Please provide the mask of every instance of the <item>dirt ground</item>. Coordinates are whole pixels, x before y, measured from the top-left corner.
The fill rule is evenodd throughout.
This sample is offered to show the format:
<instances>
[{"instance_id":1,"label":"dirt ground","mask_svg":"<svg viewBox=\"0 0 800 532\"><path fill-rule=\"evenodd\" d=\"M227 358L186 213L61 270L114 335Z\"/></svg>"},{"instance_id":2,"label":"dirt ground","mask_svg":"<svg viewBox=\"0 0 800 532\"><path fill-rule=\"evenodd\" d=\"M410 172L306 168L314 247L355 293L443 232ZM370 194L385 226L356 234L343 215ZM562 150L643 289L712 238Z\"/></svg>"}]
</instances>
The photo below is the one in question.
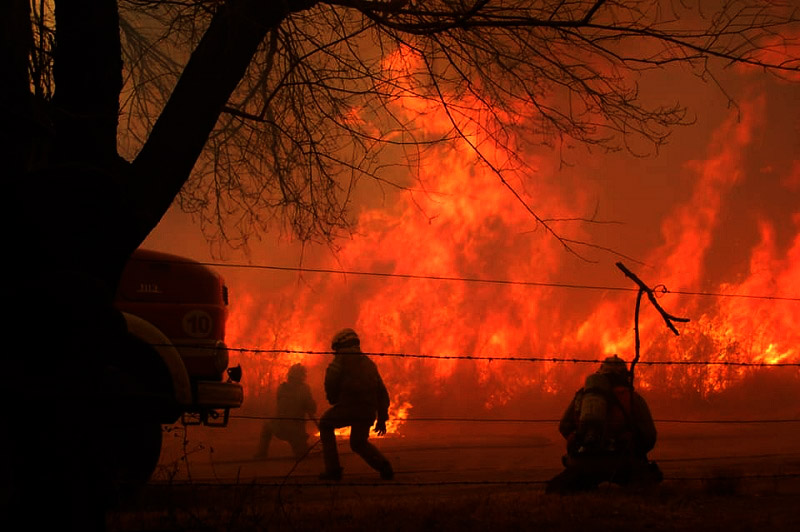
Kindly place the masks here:
<instances>
[{"instance_id":1,"label":"dirt ground","mask_svg":"<svg viewBox=\"0 0 800 532\"><path fill-rule=\"evenodd\" d=\"M659 427L659 442L650 457L658 462L665 476L664 483L644 493L604 485L597 493L564 497L543 494L544 482L559 472L563 443L551 424L497 425L452 424L445 433L372 439L392 462L396 472L395 481L381 481L376 473L350 451L345 438L338 442L345 476L339 484L323 483L316 478L322 467L318 444L300 463L292 458L288 444L274 440L268 460L253 460L259 427L250 420L235 420L225 431L193 427L167 432L159 470L136 500L110 514L110 530L418 530L484 530L534 528L550 530L571 530L586 526L623 530L653 529L658 530L800 530L800 423L703 425L663 424Z\"/></svg>"}]
</instances>

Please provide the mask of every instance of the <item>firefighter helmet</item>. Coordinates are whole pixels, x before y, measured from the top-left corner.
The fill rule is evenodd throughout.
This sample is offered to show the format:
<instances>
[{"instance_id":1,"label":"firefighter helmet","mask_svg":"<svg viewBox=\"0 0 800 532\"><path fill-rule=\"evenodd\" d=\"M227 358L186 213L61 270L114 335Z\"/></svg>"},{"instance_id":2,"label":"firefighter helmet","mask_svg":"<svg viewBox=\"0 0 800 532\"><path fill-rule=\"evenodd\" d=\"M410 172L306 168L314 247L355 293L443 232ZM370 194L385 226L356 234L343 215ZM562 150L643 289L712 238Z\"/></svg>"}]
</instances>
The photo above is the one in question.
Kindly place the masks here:
<instances>
[{"instance_id":1,"label":"firefighter helmet","mask_svg":"<svg viewBox=\"0 0 800 532\"><path fill-rule=\"evenodd\" d=\"M331 346L333 350L338 350L348 348L360 348L360 340L356 332L353 329L347 328L338 332L332 339Z\"/></svg>"},{"instance_id":2,"label":"firefighter helmet","mask_svg":"<svg viewBox=\"0 0 800 532\"><path fill-rule=\"evenodd\" d=\"M615 354L615 355L608 357L602 362L598 373L617 374L622 374L626 375L628 372L626 362Z\"/></svg>"},{"instance_id":3,"label":"firefighter helmet","mask_svg":"<svg viewBox=\"0 0 800 532\"><path fill-rule=\"evenodd\" d=\"M302 381L306 379L307 371L304 365L299 363L290 366L287 377L290 380L297 380Z\"/></svg>"}]
</instances>

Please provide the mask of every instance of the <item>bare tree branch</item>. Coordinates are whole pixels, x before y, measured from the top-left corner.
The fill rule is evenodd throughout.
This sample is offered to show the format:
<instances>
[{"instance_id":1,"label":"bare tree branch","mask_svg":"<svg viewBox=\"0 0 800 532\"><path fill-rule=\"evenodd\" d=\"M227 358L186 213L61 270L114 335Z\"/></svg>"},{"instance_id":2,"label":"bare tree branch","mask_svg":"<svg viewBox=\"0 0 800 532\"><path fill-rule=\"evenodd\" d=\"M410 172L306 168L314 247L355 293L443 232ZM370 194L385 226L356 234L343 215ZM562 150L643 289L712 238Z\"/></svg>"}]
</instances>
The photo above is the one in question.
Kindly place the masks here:
<instances>
[{"instance_id":1,"label":"bare tree branch","mask_svg":"<svg viewBox=\"0 0 800 532\"><path fill-rule=\"evenodd\" d=\"M218 222L234 224L223 233L238 243L278 222L303 238L326 240L351 226L346 211L352 189L361 178L381 180L380 170L399 164L418 165L425 150L439 143L469 140L473 130L508 154L509 161L499 168L477 144L472 146L480 160L548 232L572 253L575 242L561 237L509 184L508 178L532 179L521 155L534 145L554 146L573 141L608 150L626 150L639 157L659 151L674 127L694 122L678 101L651 102L639 90L639 78L655 70L688 67L696 76L718 83L717 72L733 63L756 66L780 76L795 76L800 70L795 46L800 22L792 5L769 0L719 0L712 11L694 5L648 0L504 1L468 0L334 0L297 4L266 33L232 96L215 111L221 113L209 136L215 146L202 151L179 195L183 208L199 216L211 233ZM150 136L155 117L164 106L191 52L225 2L206 0L163 1L123 0L122 7L127 76L123 108L129 133L120 137L133 157ZM403 105L412 100L449 113L451 130L434 132L423 128L425 117L410 115ZM220 216L222 211L238 212L234 217Z\"/></svg>"}]
</instances>

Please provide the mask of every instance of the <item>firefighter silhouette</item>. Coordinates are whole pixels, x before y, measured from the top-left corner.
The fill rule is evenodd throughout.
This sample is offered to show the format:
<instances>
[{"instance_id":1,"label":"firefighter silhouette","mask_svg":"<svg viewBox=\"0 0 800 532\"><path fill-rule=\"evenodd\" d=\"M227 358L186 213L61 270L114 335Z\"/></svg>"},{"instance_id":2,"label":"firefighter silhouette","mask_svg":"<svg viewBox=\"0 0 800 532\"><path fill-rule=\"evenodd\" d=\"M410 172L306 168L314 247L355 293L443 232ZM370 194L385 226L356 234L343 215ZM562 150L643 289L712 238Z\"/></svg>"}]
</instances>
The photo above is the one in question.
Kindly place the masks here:
<instances>
[{"instance_id":1,"label":"firefighter silhouette","mask_svg":"<svg viewBox=\"0 0 800 532\"><path fill-rule=\"evenodd\" d=\"M634 390L625 361L615 355L605 359L597 372L586 377L584 385L575 395L560 420L559 431L567 442L567 454L561 459L566 469L549 481L546 489L547 493L562 493L591 490L603 482L611 482L625 486L633 484L641 485L659 482L663 478L657 464L648 460L647 454L655 446L657 433L649 408L644 398Z\"/></svg>"},{"instance_id":2,"label":"firefighter silhouette","mask_svg":"<svg viewBox=\"0 0 800 532\"><path fill-rule=\"evenodd\" d=\"M319 423L325 469L319 478L323 480L341 480L342 470L340 465L335 434L336 428L351 427L350 447L386 480L392 479L394 474L391 464L377 448L368 441L370 427L375 423L375 432L380 435L385 434L388 417L389 396L375 363L361 352L359 336L351 329L344 329L335 335L332 341L332 348L335 353L334 359L327 368L324 382L326 396L332 407L321 416Z\"/></svg>"},{"instance_id":3,"label":"firefighter silhouette","mask_svg":"<svg viewBox=\"0 0 800 532\"><path fill-rule=\"evenodd\" d=\"M306 382L307 371L303 365L298 363L291 366L288 372L286 381L280 384L277 393L277 419L267 421L263 426L257 453L254 458L263 459L267 457L272 437L288 442L291 446L294 456L299 459L305 456L308 451L308 435L306 431L306 416L313 418L316 412L316 404L312 396L310 388Z\"/></svg>"}]
</instances>

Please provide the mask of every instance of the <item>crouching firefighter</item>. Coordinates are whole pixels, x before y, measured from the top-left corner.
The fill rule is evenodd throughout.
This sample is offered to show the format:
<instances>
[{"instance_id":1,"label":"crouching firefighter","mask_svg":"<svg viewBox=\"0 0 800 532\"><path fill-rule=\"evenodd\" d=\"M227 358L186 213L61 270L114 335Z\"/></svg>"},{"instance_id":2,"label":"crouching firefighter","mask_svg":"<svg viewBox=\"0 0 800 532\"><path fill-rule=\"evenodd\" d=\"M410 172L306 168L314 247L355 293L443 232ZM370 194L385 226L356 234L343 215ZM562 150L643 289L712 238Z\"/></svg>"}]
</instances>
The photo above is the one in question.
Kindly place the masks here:
<instances>
[{"instance_id":1,"label":"crouching firefighter","mask_svg":"<svg viewBox=\"0 0 800 532\"><path fill-rule=\"evenodd\" d=\"M567 441L567 454L561 459L566 469L548 482L546 493L564 493L593 490L602 482L610 482L625 486L632 485L643 486L660 482L663 477L656 463L648 460L647 454L656 444L656 430L647 402L634 390L625 361L615 355L605 359L597 372L586 377L584 385L576 394L560 420L559 431Z\"/></svg>"}]
</instances>

